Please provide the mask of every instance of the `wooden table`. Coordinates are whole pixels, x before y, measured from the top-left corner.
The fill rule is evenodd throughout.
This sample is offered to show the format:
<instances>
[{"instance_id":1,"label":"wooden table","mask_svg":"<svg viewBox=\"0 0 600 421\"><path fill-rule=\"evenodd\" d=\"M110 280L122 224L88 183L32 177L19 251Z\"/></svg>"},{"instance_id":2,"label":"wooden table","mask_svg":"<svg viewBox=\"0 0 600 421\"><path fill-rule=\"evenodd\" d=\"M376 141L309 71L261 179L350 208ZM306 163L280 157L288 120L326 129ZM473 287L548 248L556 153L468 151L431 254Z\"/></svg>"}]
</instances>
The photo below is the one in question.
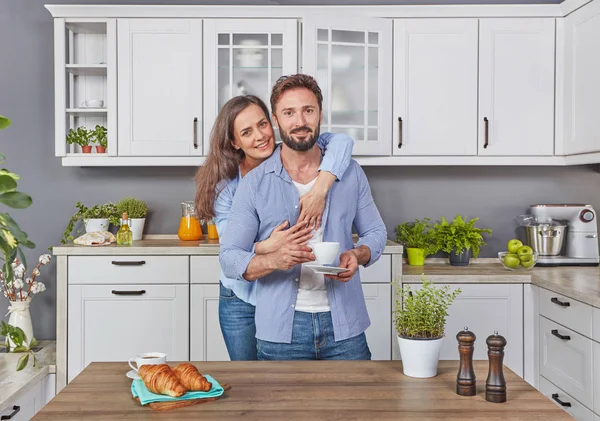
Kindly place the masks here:
<instances>
[{"instance_id":1,"label":"wooden table","mask_svg":"<svg viewBox=\"0 0 600 421\"><path fill-rule=\"evenodd\" d=\"M92 363L32 419L37 420L82 420L89 419L118 420L152 419L261 420L345 421L356 420L494 420L571 420L570 416L510 370L505 369L508 393L507 403L498 404L487 402L484 398L485 382L487 375L487 361L476 361L477 396L460 397L454 393L458 361L440 361L438 376L428 379L416 379L403 376L400 361L285 361L281 362L195 362L200 371L211 375L223 384L228 383L233 387L219 400L163 412L154 411L147 407L142 407L132 399L130 390L131 380L124 375L130 369L126 363Z\"/></svg>"}]
</instances>

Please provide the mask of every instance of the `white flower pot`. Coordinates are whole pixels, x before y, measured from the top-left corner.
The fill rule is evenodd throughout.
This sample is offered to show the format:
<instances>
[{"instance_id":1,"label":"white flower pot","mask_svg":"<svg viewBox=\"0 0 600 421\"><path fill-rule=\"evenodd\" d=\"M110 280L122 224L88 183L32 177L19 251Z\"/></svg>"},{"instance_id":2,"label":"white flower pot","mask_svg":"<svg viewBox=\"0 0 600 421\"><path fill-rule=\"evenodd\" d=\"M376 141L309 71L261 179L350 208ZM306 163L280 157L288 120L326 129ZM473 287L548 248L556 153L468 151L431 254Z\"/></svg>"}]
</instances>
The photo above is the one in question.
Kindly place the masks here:
<instances>
[{"instance_id":1,"label":"white flower pot","mask_svg":"<svg viewBox=\"0 0 600 421\"><path fill-rule=\"evenodd\" d=\"M440 350L442 344L443 338L435 339L407 339L397 336L400 349L403 368L403 372L406 376L420 378L427 378L436 376L439 358Z\"/></svg>"},{"instance_id":2,"label":"white flower pot","mask_svg":"<svg viewBox=\"0 0 600 421\"><path fill-rule=\"evenodd\" d=\"M109 219L107 218L95 218L93 219L86 219L84 220L84 224L86 229L86 233L98 231L107 231L109 226Z\"/></svg>"},{"instance_id":3,"label":"white flower pot","mask_svg":"<svg viewBox=\"0 0 600 421\"><path fill-rule=\"evenodd\" d=\"M32 321L30 313L30 306L31 300L25 301L10 301L10 305L8 309L10 313L8 324L12 326L21 328L25 335L25 339L23 345L28 346L33 336L33 330ZM13 349L16 345L9 339L11 349Z\"/></svg>"},{"instance_id":4,"label":"white flower pot","mask_svg":"<svg viewBox=\"0 0 600 421\"><path fill-rule=\"evenodd\" d=\"M132 232L132 238L134 241L143 239L142 238L145 222L145 218L131 218L130 221L130 228Z\"/></svg>"}]
</instances>

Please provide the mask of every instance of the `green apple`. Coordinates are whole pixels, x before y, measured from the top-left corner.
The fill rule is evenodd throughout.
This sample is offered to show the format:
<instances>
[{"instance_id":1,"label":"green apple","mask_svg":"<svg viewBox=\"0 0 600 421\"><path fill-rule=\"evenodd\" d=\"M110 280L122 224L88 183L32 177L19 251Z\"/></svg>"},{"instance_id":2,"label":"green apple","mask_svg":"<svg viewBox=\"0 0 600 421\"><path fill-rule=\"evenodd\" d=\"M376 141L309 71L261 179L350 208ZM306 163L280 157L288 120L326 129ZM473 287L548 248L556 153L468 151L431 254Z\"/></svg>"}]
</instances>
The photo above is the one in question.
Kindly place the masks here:
<instances>
[{"instance_id":1,"label":"green apple","mask_svg":"<svg viewBox=\"0 0 600 421\"><path fill-rule=\"evenodd\" d=\"M519 256L519 257L521 265L525 268L530 268L534 266L535 264L534 254L526 254Z\"/></svg>"},{"instance_id":2,"label":"green apple","mask_svg":"<svg viewBox=\"0 0 600 421\"><path fill-rule=\"evenodd\" d=\"M529 246L524 245L517 250L517 253L519 257L521 260L526 256L533 255L533 251L531 247Z\"/></svg>"},{"instance_id":3,"label":"green apple","mask_svg":"<svg viewBox=\"0 0 600 421\"><path fill-rule=\"evenodd\" d=\"M516 239L510 239L508 243L507 248L510 254L511 253L517 253L517 251L521 246L522 248L523 244L520 240Z\"/></svg>"},{"instance_id":4,"label":"green apple","mask_svg":"<svg viewBox=\"0 0 600 421\"><path fill-rule=\"evenodd\" d=\"M504 264L509 268L514 269L518 267L520 263L520 260L518 255L513 253L508 253L504 258Z\"/></svg>"}]
</instances>

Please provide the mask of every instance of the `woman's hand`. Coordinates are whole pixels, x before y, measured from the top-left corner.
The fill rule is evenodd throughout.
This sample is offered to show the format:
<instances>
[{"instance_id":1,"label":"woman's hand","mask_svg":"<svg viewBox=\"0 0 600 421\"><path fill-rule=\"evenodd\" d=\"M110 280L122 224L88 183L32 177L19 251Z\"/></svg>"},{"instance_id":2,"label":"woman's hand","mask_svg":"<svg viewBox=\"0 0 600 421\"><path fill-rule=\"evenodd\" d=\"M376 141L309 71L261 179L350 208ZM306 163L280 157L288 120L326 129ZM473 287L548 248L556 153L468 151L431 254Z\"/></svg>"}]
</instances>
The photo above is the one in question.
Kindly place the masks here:
<instances>
[{"instance_id":1,"label":"woman's hand","mask_svg":"<svg viewBox=\"0 0 600 421\"><path fill-rule=\"evenodd\" d=\"M300 203L301 212L298 218L298 222L303 222L305 226L307 226L315 229L320 228L325 205L326 192L318 191L314 188L300 198Z\"/></svg>"},{"instance_id":2,"label":"woman's hand","mask_svg":"<svg viewBox=\"0 0 600 421\"><path fill-rule=\"evenodd\" d=\"M273 230L268 239L262 241L255 244L255 250L256 254L268 254L280 250L283 246L288 244L303 245L312 237L312 227L306 227L306 223L300 220L297 224L288 229L286 229L289 224L288 221L285 221Z\"/></svg>"}]
</instances>

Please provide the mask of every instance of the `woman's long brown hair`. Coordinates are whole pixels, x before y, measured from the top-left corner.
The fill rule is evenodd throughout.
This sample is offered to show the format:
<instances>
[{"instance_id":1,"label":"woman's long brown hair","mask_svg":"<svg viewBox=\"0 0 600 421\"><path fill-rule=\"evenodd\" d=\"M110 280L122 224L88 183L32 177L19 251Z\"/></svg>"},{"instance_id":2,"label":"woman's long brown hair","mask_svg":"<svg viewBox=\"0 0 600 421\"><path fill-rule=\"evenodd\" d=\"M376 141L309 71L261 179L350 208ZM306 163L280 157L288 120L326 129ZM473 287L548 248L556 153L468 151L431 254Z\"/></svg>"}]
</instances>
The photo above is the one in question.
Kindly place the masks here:
<instances>
[{"instance_id":1,"label":"woman's long brown hair","mask_svg":"<svg viewBox=\"0 0 600 421\"><path fill-rule=\"evenodd\" d=\"M242 111L252 104L257 105L262 109L270 125L271 123L268 108L261 99L253 95L245 95L232 98L222 107L215 121L210 138L210 149L206 160L203 165L199 167L196 173L196 181L197 187L195 201L198 218L207 219L215 216L214 203L220 191L216 191L217 185L220 181L233 179L238 173L240 164L245 155L241 149L237 150L233 147L234 133L234 120Z\"/></svg>"}]
</instances>

